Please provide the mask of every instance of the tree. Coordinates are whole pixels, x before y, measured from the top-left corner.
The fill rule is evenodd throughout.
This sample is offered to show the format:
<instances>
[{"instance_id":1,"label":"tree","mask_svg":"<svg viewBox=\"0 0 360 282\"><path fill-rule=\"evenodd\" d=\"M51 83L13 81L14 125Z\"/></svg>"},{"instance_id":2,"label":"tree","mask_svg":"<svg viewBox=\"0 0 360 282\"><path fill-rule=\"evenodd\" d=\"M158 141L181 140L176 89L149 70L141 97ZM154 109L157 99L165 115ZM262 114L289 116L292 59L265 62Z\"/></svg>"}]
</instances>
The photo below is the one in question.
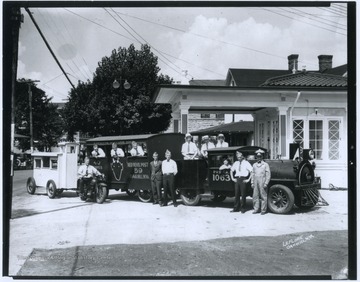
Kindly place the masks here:
<instances>
[{"instance_id":1,"label":"tree","mask_svg":"<svg viewBox=\"0 0 360 282\"><path fill-rule=\"evenodd\" d=\"M51 147L57 145L59 138L63 133L64 123L57 106L51 102L52 98L48 98L43 90L37 88L33 82L28 82L24 79L20 79L16 84L15 103L15 132L23 135L30 136L30 120L29 97L28 88L30 83L32 94L33 135L33 140L37 141L36 146L37 147L49 152ZM21 149L25 150L30 148L30 139L26 138L21 138L19 141Z\"/></svg>"},{"instance_id":2,"label":"tree","mask_svg":"<svg viewBox=\"0 0 360 282\"><path fill-rule=\"evenodd\" d=\"M64 114L68 135L72 136L77 130L93 136L110 135L121 135L147 133L155 133L163 131L167 129L169 125L171 117L171 106L163 104L155 104L151 102L151 96L158 84L171 84L172 80L166 75L158 74L160 69L157 65L158 61L156 56L152 53L148 45L142 45L141 50L136 50L134 45L130 45L128 49L120 47L117 51L114 49L109 57L103 57L99 63L97 68L94 74L93 81L79 82L76 88L70 91L69 99L64 108ZM131 89L124 89L123 85L125 78L131 85ZM114 79L118 80L121 85L118 89L113 88L113 83Z\"/></svg>"}]
</instances>

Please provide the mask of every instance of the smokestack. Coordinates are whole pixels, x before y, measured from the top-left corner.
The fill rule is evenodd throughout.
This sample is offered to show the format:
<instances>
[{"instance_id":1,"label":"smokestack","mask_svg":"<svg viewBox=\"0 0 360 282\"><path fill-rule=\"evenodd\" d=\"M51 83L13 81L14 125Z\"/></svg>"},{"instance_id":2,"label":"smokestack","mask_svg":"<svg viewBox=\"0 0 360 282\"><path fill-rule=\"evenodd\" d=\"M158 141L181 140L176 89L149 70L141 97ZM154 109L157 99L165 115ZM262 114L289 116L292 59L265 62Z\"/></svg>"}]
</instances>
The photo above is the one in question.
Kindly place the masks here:
<instances>
[{"instance_id":1,"label":"smokestack","mask_svg":"<svg viewBox=\"0 0 360 282\"><path fill-rule=\"evenodd\" d=\"M319 72L322 72L328 69L331 69L332 67L332 60L333 56L331 55L320 55L318 56L319 62Z\"/></svg>"},{"instance_id":2,"label":"smokestack","mask_svg":"<svg viewBox=\"0 0 360 282\"><path fill-rule=\"evenodd\" d=\"M297 54L292 54L288 56L288 67L289 71L292 71L293 73L298 70L298 59L299 55Z\"/></svg>"}]
</instances>

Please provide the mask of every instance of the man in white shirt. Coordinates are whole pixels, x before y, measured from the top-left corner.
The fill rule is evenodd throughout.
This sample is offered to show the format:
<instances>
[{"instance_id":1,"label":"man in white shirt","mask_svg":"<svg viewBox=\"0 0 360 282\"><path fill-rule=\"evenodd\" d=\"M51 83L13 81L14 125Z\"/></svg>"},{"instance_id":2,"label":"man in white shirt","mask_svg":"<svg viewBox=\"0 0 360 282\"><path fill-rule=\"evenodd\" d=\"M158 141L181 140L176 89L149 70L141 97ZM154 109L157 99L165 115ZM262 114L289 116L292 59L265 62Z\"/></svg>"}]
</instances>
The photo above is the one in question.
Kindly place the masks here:
<instances>
[{"instance_id":1,"label":"man in white shirt","mask_svg":"<svg viewBox=\"0 0 360 282\"><path fill-rule=\"evenodd\" d=\"M124 151L120 148L118 148L116 143L114 143L113 142L112 147L110 154L113 160L113 162L119 162L119 158L125 156Z\"/></svg>"},{"instance_id":2,"label":"man in white shirt","mask_svg":"<svg viewBox=\"0 0 360 282\"><path fill-rule=\"evenodd\" d=\"M174 207L177 207L175 191L174 182L175 176L178 172L177 165L175 161L171 159L171 152L167 149L165 155L166 160L162 161L163 184L164 188L164 200L161 206L167 206L168 200L168 190L170 190L171 195L173 202Z\"/></svg>"},{"instance_id":3,"label":"man in white shirt","mask_svg":"<svg viewBox=\"0 0 360 282\"><path fill-rule=\"evenodd\" d=\"M141 146L138 146L137 142L133 141L132 142L132 149L130 151L131 156L144 156L144 152Z\"/></svg>"},{"instance_id":4,"label":"man in white shirt","mask_svg":"<svg viewBox=\"0 0 360 282\"><path fill-rule=\"evenodd\" d=\"M207 150L213 148L215 148L215 145L211 142L209 142L210 140L208 135L206 135L202 137L203 145L202 143L201 149L200 151L202 156L206 159L208 158L208 154Z\"/></svg>"},{"instance_id":5,"label":"man in white shirt","mask_svg":"<svg viewBox=\"0 0 360 282\"><path fill-rule=\"evenodd\" d=\"M96 143L93 147L92 156L96 158L101 157L105 157L105 153L104 152L101 148L100 149Z\"/></svg>"},{"instance_id":6,"label":"man in white shirt","mask_svg":"<svg viewBox=\"0 0 360 282\"><path fill-rule=\"evenodd\" d=\"M185 142L182 146L181 152L184 157L184 160L191 160L197 157L198 155L198 149L196 145L191 141L192 137L191 134L187 133L185 136Z\"/></svg>"},{"instance_id":7,"label":"man in white shirt","mask_svg":"<svg viewBox=\"0 0 360 282\"><path fill-rule=\"evenodd\" d=\"M84 161L84 165L81 165L78 170L79 184L80 195L83 194L84 194L84 184L90 185L92 188L96 183L96 179L95 181L94 176L101 175L101 174L96 168L91 165L89 165L89 161L90 161L89 157L85 157Z\"/></svg>"},{"instance_id":8,"label":"man in white shirt","mask_svg":"<svg viewBox=\"0 0 360 282\"><path fill-rule=\"evenodd\" d=\"M216 148L227 147L229 147L229 145L226 141L225 143L225 138L223 134L220 133L217 138L218 142L217 140Z\"/></svg>"},{"instance_id":9,"label":"man in white shirt","mask_svg":"<svg viewBox=\"0 0 360 282\"><path fill-rule=\"evenodd\" d=\"M236 155L238 160L232 165L230 174L231 178L235 183L235 199L234 208L229 212L239 212L241 208L241 213L245 213L246 197L246 184L250 181L253 168L250 163L246 160L241 152L237 150ZM241 197L241 204L240 201L240 195ZM235 177L234 175L235 172Z\"/></svg>"}]
</instances>

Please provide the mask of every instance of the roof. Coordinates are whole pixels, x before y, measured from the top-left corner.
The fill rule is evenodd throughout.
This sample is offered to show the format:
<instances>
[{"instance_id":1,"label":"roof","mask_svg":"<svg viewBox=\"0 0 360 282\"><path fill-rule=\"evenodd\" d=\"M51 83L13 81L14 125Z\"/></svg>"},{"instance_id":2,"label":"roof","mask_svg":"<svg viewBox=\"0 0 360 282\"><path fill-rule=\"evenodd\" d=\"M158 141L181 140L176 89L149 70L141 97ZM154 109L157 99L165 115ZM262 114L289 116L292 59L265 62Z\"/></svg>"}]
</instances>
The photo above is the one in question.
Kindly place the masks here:
<instances>
[{"instance_id":1,"label":"roof","mask_svg":"<svg viewBox=\"0 0 360 282\"><path fill-rule=\"evenodd\" d=\"M189 83L189 85L202 86L225 86L225 80L190 80Z\"/></svg>"},{"instance_id":2,"label":"roof","mask_svg":"<svg viewBox=\"0 0 360 282\"><path fill-rule=\"evenodd\" d=\"M231 78L233 78L236 84L235 86L246 87L255 87L261 85L265 81L270 78L292 73L288 70L261 69L237 69L229 68L226 80L226 85L230 85L231 81Z\"/></svg>"},{"instance_id":3,"label":"roof","mask_svg":"<svg viewBox=\"0 0 360 282\"><path fill-rule=\"evenodd\" d=\"M191 132L191 134L200 134L198 135L205 134L216 134L221 133L248 132L253 132L254 130L254 122L250 121L238 121L240 122L235 122L231 123L223 124L216 126Z\"/></svg>"},{"instance_id":4,"label":"roof","mask_svg":"<svg viewBox=\"0 0 360 282\"><path fill-rule=\"evenodd\" d=\"M273 86L277 87L281 86L288 87L347 87L347 77L340 76L321 73L315 72L297 72L299 73L285 75L271 78L264 82L261 86Z\"/></svg>"},{"instance_id":5,"label":"roof","mask_svg":"<svg viewBox=\"0 0 360 282\"><path fill-rule=\"evenodd\" d=\"M341 65L337 67L329 69L327 69L324 71L322 72L325 74L331 74L335 75L344 76L347 72L347 64L343 64L345 65Z\"/></svg>"},{"instance_id":6,"label":"roof","mask_svg":"<svg viewBox=\"0 0 360 282\"><path fill-rule=\"evenodd\" d=\"M231 147L214 148L208 149L208 152L211 153L226 152L230 151L234 152L238 150L244 153L248 153L247 154L251 153L255 154L255 153L258 149L262 149L266 154L267 150L267 149L262 147L256 146L229 146Z\"/></svg>"},{"instance_id":7,"label":"roof","mask_svg":"<svg viewBox=\"0 0 360 282\"><path fill-rule=\"evenodd\" d=\"M152 136L157 135L155 134L145 134L141 135L131 135L113 136L103 136L90 139L87 140L86 143L90 143L94 144L106 142L107 143L111 142L124 141L143 140L147 139Z\"/></svg>"}]
</instances>

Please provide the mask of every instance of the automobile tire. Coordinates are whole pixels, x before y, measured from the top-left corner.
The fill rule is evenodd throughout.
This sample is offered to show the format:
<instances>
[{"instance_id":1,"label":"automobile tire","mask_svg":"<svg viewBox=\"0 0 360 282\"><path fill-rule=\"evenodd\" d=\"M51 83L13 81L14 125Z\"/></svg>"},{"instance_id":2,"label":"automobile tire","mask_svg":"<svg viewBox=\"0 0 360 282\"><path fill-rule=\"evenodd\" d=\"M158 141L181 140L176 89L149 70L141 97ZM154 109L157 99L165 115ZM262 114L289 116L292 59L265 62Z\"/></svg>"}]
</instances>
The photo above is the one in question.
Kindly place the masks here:
<instances>
[{"instance_id":1,"label":"automobile tire","mask_svg":"<svg viewBox=\"0 0 360 282\"><path fill-rule=\"evenodd\" d=\"M46 189L47 194L50 199L54 199L55 198L57 193L56 189L56 185L54 181L52 180L50 180L47 182Z\"/></svg>"},{"instance_id":2,"label":"automobile tire","mask_svg":"<svg viewBox=\"0 0 360 282\"><path fill-rule=\"evenodd\" d=\"M138 197L142 202L147 203L151 201L152 199L152 192L149 190L139 190L138 193Z\"/></svg>"},{"instance_id":3,"label":"automobile tire","mask_svg":"<svg viewBox=\"0 0 360 282\"><path fill-rule=\"evenodd\" d=\"M294 195L292 191L287 187L283 185L277 184L270 187L268 195L268 207L270 211L276 214L285 214L289 213L292 209L294 205Z\"/></svg>"},{"instance_id":4,"label":"automobile tire","mask_svg":"<svg viewBox=\"0 0 360 282\"><path fill-rule=\"evenodd\" d=\"M195 206L200 203L201 197L196 190L181 190L181 198L184 204L188 206Z\"/></svg>"},{"instance_id":5,"label":"automobile tire","mask_svg":"<svg viewBox=\"0 0 360 282\"><path fill-rule=\"evenodd\" d=\"M27 190L28 193L33 195L35 193L36 189L36 183L34 178L33 177L29 177L27 181L27 186L26 184Z\"/></svg>"}]
</instances>

